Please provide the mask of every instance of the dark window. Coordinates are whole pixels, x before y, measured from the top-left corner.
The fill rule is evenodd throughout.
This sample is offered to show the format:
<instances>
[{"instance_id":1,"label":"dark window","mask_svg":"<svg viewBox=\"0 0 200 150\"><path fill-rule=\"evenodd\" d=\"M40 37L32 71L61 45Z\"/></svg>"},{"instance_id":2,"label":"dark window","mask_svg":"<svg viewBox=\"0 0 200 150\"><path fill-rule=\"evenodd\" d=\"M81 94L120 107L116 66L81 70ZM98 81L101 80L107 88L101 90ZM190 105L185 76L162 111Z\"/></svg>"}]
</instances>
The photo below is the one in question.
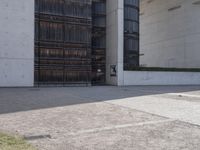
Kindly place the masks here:
<instances>
[{"instance_id":1,"label":"dark window","mask_svg":"<svg viewBox=\"0 0 200 150\"><path fill-rule=\"evenodd\" d=\"M92 33L93 31L92 42L92 83L95 84L104 84L105 82L105 77L106 67L105 63L106 45L106 1L104 0L94 0L92 4L92 18L93 26Z\"/></svg>"},{"instance_id":2,"label":"dark window","mask_svg":"<svg viewBox=\"0 0 200 150\"><path fill-rule=\"evenodd\" d=\"M138 67L139 65L139 0L125 0L124 3L124 42L124 69L127 70L132 67Z\"/></svg>"}]
</instances>

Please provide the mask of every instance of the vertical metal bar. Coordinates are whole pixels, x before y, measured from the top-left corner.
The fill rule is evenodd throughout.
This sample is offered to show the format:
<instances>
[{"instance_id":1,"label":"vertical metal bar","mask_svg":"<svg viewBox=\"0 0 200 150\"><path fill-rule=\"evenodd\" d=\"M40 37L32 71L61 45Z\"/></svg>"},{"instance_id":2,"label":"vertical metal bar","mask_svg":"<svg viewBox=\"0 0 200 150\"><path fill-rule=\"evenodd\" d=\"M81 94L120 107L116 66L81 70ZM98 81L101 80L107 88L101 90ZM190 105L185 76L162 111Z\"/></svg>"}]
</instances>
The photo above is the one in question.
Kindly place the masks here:
<instances>
[{"instance_id":1,"label":"vertical metal bar","mask_svg":"<svg viewBox=\"0 0 200 150\"><path fill-rule=\"evenodd\" d=\"M63 86L65 86L65 60L66 62L65 57L65 31L66 33L65 28L65 20L63 17L63 64L64 62L63 67ZM63 0L63 8L62 13L64 17L65 15L65 6L66 8L65 4L66 6L65 0Z\"/></svg>"},{"instance_id":2,"label":"vertical metal bar","mask_svg":"<svg viewBox=\"0 0 200 150\"><path fill-rule=\"evenodd\" d=\"M40 85L40 75L41 77L40 70L41 70L40 65L41 61L40 63L41 59L40 61L40 54L41 56L40 51L41 51L40 44L40 13L41 11L40 0L38 0L39 5L38 10L38 60L39 58L38 63L39 63L38 66L38 88Z\"/></svg>"}]
</instances>

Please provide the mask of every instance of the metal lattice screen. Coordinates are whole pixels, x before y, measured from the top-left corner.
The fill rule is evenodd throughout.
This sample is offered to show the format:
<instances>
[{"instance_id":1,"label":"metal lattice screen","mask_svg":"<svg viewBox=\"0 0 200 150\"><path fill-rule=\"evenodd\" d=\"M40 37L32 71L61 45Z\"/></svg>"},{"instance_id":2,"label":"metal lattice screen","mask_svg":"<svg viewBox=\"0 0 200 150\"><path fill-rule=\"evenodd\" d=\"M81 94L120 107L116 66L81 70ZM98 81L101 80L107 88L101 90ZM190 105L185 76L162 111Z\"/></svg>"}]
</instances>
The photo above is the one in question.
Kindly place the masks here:
<instances>
[{"instance_id":1,"label":"metal lattice screen","mask_svg":"<svg viewBox=\"0 0 200 150\"><path fill-rule=\"evenodd\" d=\"M92 38L92 83L95 84L104 84L106 79L106 56L106 1L104 0L97 0L92 2L92 25L93 23L92 33L93 37Z\"/></svg>"},{"instance_id":2,"label":"metal lattice screen","mask_svg":"<svg viewBox=\"0 0 200 150\"><path fill-rule=\"evenodd\" d=\"M92 17L91 10L92 4L91 0L36 0L35 13L35 74L35 78L36 84L90 84L91 80L91 43Z\"/></svg>"},{"instance_id":3,"label":"metal lattice screen","mask_svg":"<svg viewBox=\"0 0 200 150\"><path fill-rule=\"evenodd\" d=\"M90 84L93 80L94 83L105 82L105 5L105 1L96 1L92 3L92 0L35 0L35 82L37 85L44 84L57 84L61 85L70 84Z\"/></svg>"}]
</instances>

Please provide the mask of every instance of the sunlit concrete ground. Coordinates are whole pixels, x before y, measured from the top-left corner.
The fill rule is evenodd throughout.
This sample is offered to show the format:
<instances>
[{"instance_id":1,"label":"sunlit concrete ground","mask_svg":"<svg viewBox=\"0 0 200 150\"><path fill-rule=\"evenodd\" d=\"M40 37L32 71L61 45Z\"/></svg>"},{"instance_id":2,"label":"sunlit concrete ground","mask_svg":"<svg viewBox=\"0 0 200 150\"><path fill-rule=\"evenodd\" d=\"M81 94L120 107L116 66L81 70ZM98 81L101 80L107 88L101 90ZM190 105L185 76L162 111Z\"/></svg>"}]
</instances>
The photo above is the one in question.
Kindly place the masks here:
<instances>
[{"instance_id":1,"label":"sunlit concrete ground","mask_svg":"<svg viewBox=\"0 0 200 150\"><path fill-rule=\"evenodd\" d=\"M103 86L99 87L80 87L58 88L10 88L0 89L0 131L7 132L24 136L26 140L34 145L40 150L199 150L200 146L200 86L138 86L122 87Z\"/></svg>"}]
</instances>

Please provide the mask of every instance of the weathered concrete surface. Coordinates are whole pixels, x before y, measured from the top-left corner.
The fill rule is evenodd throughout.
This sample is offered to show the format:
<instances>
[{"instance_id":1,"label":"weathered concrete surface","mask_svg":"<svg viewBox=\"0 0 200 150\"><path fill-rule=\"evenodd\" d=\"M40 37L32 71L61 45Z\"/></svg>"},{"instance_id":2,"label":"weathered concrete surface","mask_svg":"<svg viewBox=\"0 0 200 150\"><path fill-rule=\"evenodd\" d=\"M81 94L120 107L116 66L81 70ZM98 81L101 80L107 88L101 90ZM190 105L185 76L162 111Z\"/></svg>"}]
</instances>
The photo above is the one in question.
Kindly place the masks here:
<instances>
[{"instance_id":1,"label":"weathered concrete surface","mask_svg":"<svg viewBox=\"0 0 200 150\"><path fill-rule=\"evenodd\" d=\"M33 86L34 80L34 0L0 0L0 87L10 87Z\"/></svg>"},{"instance_id":2,"label":"weathered concrete surface","mask_svg":"<svg viewBox=\"0 0 200 150\"><path fill-rule=\"evenodd\" d=\"M199 57L200 53L199 49L200 47L200 30L199 26L200 22L200 18L199 16L200 12L199 5L194 3L198 0L156 0L149 2L149 0L141 0L140 13L140 53L144 55L140 59L140 64L150 67L163 67L186 68L200 68L200 61Z\"/></svg>"},{"instance_id":3,"label":"weathered concrete surface","mask_svg":"<svg viewBox=\"0 0 200 150\"><path fill-rule=\"evenodd\" d=\"M134 109L138 109L138 110L167 117L170 118L177 119L182 121L187 122L198 125L200 125L200 98L199 96L199 101L195 102L183 101L177 101L176 99L160 97L161 96L156 96L152 95L154 96L145 96L133 98L128 98L119 100L115 100L108 102L114 104ZM168 93L171 94L173 93ZM178 94L177 97L179 96ZM193 96L192 94L191 97ZM134 103L133 101L134 99Z\"/></svg>"},{"instance_id":4,"label":"weathered concrete surface","mask_svg":"<svg viewBox=\"0 0 200 150\"><path fill-rule=\"evenodd\" d=\"M0 89L0 130L22 135L31 143L35 145L40 150L120 150L131 150L135 149L140 150L159 150L163 149L172 150L198 150L200 146L200 114L200 86L153 86L123 87L108 87L49 88L33 89Z\"/></svg>"},{"instance_id":5,"label":"weathered concrete surface","mask_svg":"<svg viewBox=\"0 0 200 150\"><path fill-rule=\"evenodd\" d=\"M124 35L124 26L123 22L124 10L123 0L107 0L106 3L107 12L106 21L106 80L107 84L114 85L123 85L123 60L124 38L123 33ZM117 76L110 76L110 70L112 65L116 65L117 69Z\"/></svg>"},{"instance_id":6,"label":"weathered concrete surface","mask_svg":"<svg viewBox=\"0 0 200 150\"><path fill-rule=\"evenodd\" d=\"M167 71L169 72L157 71L124 71L124 78L123 85L127 86L134 85L200 85L200 72L173 72Z\"/></svg>"}]
</instances>

